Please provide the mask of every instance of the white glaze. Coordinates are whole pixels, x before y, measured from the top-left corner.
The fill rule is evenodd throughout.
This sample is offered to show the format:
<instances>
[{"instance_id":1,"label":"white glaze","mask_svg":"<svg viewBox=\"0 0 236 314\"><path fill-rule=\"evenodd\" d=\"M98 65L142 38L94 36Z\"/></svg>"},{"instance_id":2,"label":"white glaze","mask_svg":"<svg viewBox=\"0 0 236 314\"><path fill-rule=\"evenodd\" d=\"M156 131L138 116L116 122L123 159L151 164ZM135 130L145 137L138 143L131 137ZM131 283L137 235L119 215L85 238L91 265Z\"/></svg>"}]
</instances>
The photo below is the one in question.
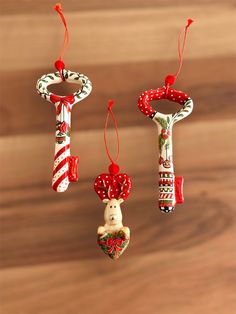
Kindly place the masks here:
<instances>
[{"instance_id":1,"label":"white glaze","mask_svg":"<svg viewBox=\"0 0 236 314\"><path fill-rule=\"evenodd\" d=\"M76 83L81 85L81 89L75 92L69 96L59 96L54 94L48 91L48 86L61 83L63 81L58 71L54 73L50 73L42 76L37 82L36 88L41 97L54 104L56 108L56 118L57 126L56 131L55 152L54 165L53 169L55 173L53 174L52 185L54 189L58 192L62 192L66 191L70 183L68 175L69 167L69 163L68 158L71 156L70 151L70 139L71 117L71 111L73 106L85 98L90 94L92 89L92 85L89 79L85 75L67 70L64 69L62 72L66 82L71 83ZM62 99L66 97L71 97L71 102L65 101ZM62 176L65 178L57 185L57 180ZM62 167L58 164L63 163L64 160L64 166ZM56 167L60 167L60 168L57 172ZM64 152L60 154L63 149L64 147ZM58 111L60 105L60 113ZM62 132L62 129L67 130ZM59 99L54 98L59 97Z\"/></svg>"}]
</instances>

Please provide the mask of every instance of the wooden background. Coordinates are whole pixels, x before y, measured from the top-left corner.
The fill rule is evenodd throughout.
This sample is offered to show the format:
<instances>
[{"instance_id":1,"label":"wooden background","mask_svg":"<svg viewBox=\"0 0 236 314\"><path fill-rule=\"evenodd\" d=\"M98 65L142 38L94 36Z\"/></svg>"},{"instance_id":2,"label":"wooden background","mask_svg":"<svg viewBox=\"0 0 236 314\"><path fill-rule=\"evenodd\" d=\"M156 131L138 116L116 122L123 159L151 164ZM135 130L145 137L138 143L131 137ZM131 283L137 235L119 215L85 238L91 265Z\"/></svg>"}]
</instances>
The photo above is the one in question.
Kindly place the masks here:
<instances>
[{"instance_id":1,"label":"wooden background","mask_svg":"<svg viewBox=\"0 0 236 314\"><path fill-rule=\"evenodd\" d=\"M1 16L0 20L1 64L0 86L1 118L0 128L1 136L1 193L0 228L1 232L0 285L0 314L100 314L104 313L169 314L236 314L236 267L235 146L235 88L236 76L234 23L235 15L233 1L205 0L118 0L92 0L88 1L68 0L62 2L70 30L70 44L64 60L68 69L86 74L93 81L93 94L73 109L72 122L72 154L80 154L80 182L71 185L66 193L56 194L50 187L54 145L55 110L51 104L44 101L35 92L35 82L42 74L54 71L53 65L62 43L63 29L58 17L53 10L54 1L0 0ZM194 114L174 127L174 155L176 174L185 176L185 203L177 208L174 214L164 215L158 211L157 131L155 126L137 110L137 98L142 91L162 86L165 75L175 72L177 65L177 35L189 16L195 20L188 37L183 70L174 88L186 91L194 100ZM96 229L103 221L103 205L93 190L93 179L105 170L108 164L103 143L103 128L107 101L110 97L117 101L114 109L120 128L121 148L120 167L133 178L133 191L123 206L124 222L130 227L132 239L129 248L117 262L109 260L96 245ZM66 95L76 88L72 85L62 84L53 90ZM157 107L164 112L174 111L178 107L164 102ZM110 131L110 141L115 137Z\"/></svg>"}]
</instances>

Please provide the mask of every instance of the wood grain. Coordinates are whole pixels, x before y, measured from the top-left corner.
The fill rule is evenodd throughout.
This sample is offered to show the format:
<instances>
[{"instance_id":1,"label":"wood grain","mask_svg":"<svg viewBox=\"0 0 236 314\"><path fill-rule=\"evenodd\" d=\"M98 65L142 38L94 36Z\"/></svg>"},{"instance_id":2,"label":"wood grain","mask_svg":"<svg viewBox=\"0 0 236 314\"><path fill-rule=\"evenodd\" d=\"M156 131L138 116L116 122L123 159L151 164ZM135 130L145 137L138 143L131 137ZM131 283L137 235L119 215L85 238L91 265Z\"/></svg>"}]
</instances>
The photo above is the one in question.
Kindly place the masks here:
<instances>
[{"instance_id":1,"label":"wood grain","mask_svg":"<svg viewBox=\"0 0 236 314\"><path fill-rule=\"evenodd\" d=\"M114 65L74 66L74 69L86 74L93 81L93 90L91 95L73 108L72 120L73 130L87 130L103 128L106 106L108 99L113 98L116 102L114 110L119 120L119 127L125 127L139 125L147 125L147 120L139 111L137 105L137 98L146 89L154 89L163 85L164 78L169 73L173 73L177 66L177 61L142 62ZM236 111L231 105L235 98L235 87L233 82L236 78L236 71L233 70L236 65L236 59L232 57L186 60L181 74L175 87L186 92L194 99L194 114L189 119L193 121L221 119L222 115L226 118L235 117ZM37 79L44 73L48 73L54 69L45 69L38 71L33 70L21 72L5 72L0 78L0 84L2 93L0 111L6 118L0 123L0 134L3 135L48 133L53 134L55 126L55 110L53 105L42 99L36 93L35 86ZM51 90L62 95L67 95L75 91L79 86L66 84L52 85ZM161 112L173 112L179 109L176 104L159 100L154 106ZM20 89L20 94L11 91Z\"/></svg>"},{"instance_id":2,"label":"wood grain","mask_svg":"<svg viewBox=\"0 0 236 314\"><path fill-rule=\"evenodd\" d=\"M222 167L227 168L228 164L231 168L236 156L235 144L232 140L231 136L235 131L236 123L232 120L220 121L223 132L219 128L219 124L213 122L177 123L174 128L174 151L175 165L180 172L183 169L187 170L198 169L211 169L211 167ZM54 136L42 135L34 135L24 136L24 142L21 136L6 137L0 139L0 146L5 148L1 154L1 164L8 164L8 159L14 167L14 172L9 166L2 169L2 175L5 179L0 184L1 188L6 189L13 187L19 184L26 187L47 181L50 185L53 162L54 146ZM144 173L152 168L156 173L157 157L157 130L155 124L151 121L147 119L147 125L143 127L124 128L119 131L122 143L122 151L120 159L120 166L131 175L138 173ZM79 175L81 179L90 177L95 178L99 171L106 171L108 160L105 153L103 139L103 131L86 131L84 132L74 132L71 144L72 155L80 155ZM186 152L188 161L182 161L181 152ZM113 146L110 151L114 154L115 146ZM231 157L225 161L225 155ZM112 131L108 134L110 141L113 138L109 135ZM184 136L184 140L180 139Z\"/></svg>"},{"instance_id":3,"label":"wood grain","mask_svg":"<svg viewBox=\"0 0 236 314\"><path fill-rule=\"evenodd\" d=\"M83 182L79 190L73 187L64 200L59 201L55 194L50 194L45 186L30 189L31 199L26 197L20 204L13 204L1 214L4 236L4 248L1 266L3 313L77 313L78 308L85 313L102 313L110 306L114 307L114 313L128 313L133 309L142 314L149 312L154 314L157 306L161 313L170 313L174 307L177 313L233 313L235 309L235 245L231 239L235 232L235 208L232 204L235 199L231 170L226 171L204 171L187 175L186 180L191 187L187 195L187 202L176 210L175 215L162 215L156 208L153 176L136 176L134 182L134 192L124 209L126 223L132 228L132 241L126 253L117 264L105 258L97 246L95 233L98 222L102 220L102 205L88 186L88 182ZM227 186L222 180L222 176L228 176ZM119 291L118 295L114 298L115 291ZM129 300L127 296L135 296ZM44 198L40 198L43 192Z\"/></svg>"},{"instance_id":4,"label":"wood grain","mask_svg":"<svg viewBox=\"0 0 236 314\"><path fill-rule=\"evenodd\" d=\"M51 313L58 314L82 312L86 314L106 312L108 308L113 307L113 313L130 313L134 308L138 314L151 313L156 313L156 308L162 314L172 313L173 308L177 314L195 314L199 313L206 314L211 313L222 314L235 313L235 307L232 292L235 288L232 263L229 252L233 248L228 245L224 246L224 240L220 236L218 239L222 247L220 251L222 258L217 260L218 253L213 243L207 243L208 250L205 245L179 253L167 252L163 254L154 253L136 258L125 259L115 266L108 261L96 262L96 269L94 265L94 260L78 261L65 263L49 264L41 266L29 267L27 276L17 268L4 272L4 281L8 283L5 287L4 292L5 299L13 298L14 302L4 305L3 310L7 313ZM16 282L21 282L21 289L18 289ZM194 294L194 293L200 286L201 290ZM206 264L210 271L205 271ZM201 252L205 246L205 253ZM195 271L191 268L195 264ZM139 280L141 285L136 285ZM226 295L221 295L223 290ZM222 262L225 266L222 270ZM126 280L129 273L129 281ZM131 296L128 300L126 295Z\"/></svg>"},{"instance_id":5,"label":"wood grain","mask_svg":"<svg viewBox=\"0 0 236 314\"><path fill-rule=\"evenodd\" d=\"M55 108L35 94L35 82L42 74L51 72L62 42L63 29L52 7L55 1L0 1L1 7L0 36L1 46L0 105L1 114L0 133L0 192L0 314L102 314L110 312L114 314L232 314L236 312L236 227L235 162L236 156L235 89L236 73L234 29L234 1L190 1L155 0L83 1L68 0L62 2L70 30L70 44L65 57L66 67L87 74L93 83L93 94L73 109L72 124L72 155L80 155L79 182L71 185L67 193L57 194L50 188L54 146ZM175 87L188 93L194 99L194 112L190 117L174 127L174 162L176 175L183 175L185 179L184 189L185 203L176 207L175 214L165 215L158 210L157 135L156 125L137 110L137 98L142 91L162 86L165 76L177 69L177 35L188 16L195 20L188 37L183 67ZM107 99L116 99L114 111L118 120L121 143L120 167L133 179L133 188L129 198L122 206L125 224L131 228L131 242L123 256L116 262L109 260L96 244L96 227L103 223L103 205L93 190L93 179L100 173L106 171L108 164L103 141L103 129ZM52 87L52 91L65 95L74 91L75 86L67 84ZM153 105L163 112L174 112L178 106L164 102L157 102ZM111 150L115 154L114 129L107 131Z\"/></svg>"},{"instance_id":6,"label":"wood grain","mask_svg":"<svg viewBox=\"0 0 236 314\"><path fill-rule=\"evenodd\" d=\"M99 10L122 9L126 9L156 7L170 7L174 5L172 0L128 0L130 1L122 0L117 1L103 0L104 1L98 0L83 1L71 0L61 1L61 2L64 11L67 16L69 11L70 12L78 11L79 12L86 10ZM1 9L0 14L5 15L17 15L36 14L49 13L51 9L51 13L53 16L53 8L55 4L55 0L41 0L39 5L34 1L24 0L20 0L20 6L18 0L12 0L7 2L1 0ZM219 0L192 0L191 4L205 6L203 5L215 4L219 4L223 3ZM186 0L179 0L178 3L180 5L188 5L190 1ZM235 1L229 0L223 2L233 7Z\"/></svg>"},{"instance_id":7,"label":"wood grain","mask_svg":"<svg viewBox=\"0 0 236 314\"><path fill-rule=\"evenodd\" d=\"M103 260L104 258L96 244L96 231L98 224L102 223L104 205L100 203L92 188L93 182L91 178L80 182L80 188L73 186L66 195L58 196L50 191L46 184L28 187L26 195L21 195L19 188L12 191L12 200L2 205L3 210L1 214L2 230L4 235L0 268L33 265L50 262L88 259L97 258ZM198 171L193 175L188 175L186 170L182 173L186 178L188 186L185 191L186 203L176 208L176 215L166 215L159 214L157 203L158 197L155 186L157 186L155 172L133 176L133 194L123 206L125 223L132 228L132 241L131 248L126 254L131 257L150 253L156 250L160 252L186 250L203 244L207 241L213 240L229 229L235 230L235 212L231 201L235 201L233 176L232 176L224 189L225 183L222 182L222 170L218 176L213 176L214 182L211 178L214 170L204 171ZM229 178L232 167L224 172ZM226 191L228 200L222 199ZM214 220L214 229L209 227ZM140 235L142 229L145 234ZM43 192L44 198L40 197Z\"/></svg>"},{"instance_id":8,"label":"wood grain","mask_svg":"<svg viewBox=\"0 0 236 314\"><path fill-rule=\"evenodd\" d=\"M110 64L114 63L163 60L170 60L176 57L176 39L183 24L189 16L196 19L195 27L192 27L191 32L185 52L185 58L210 58L214 56L224 56L226 51L230 54L235 54L236 48L233 31L234 27L234 11L230 5L210 5L202 7L196 5L167 7L151 9L142 9L122 10L74 12L68 15L67 19L71 29L70 38L70 48L66 54L65 63L76 64L79 60L82 65L97 64ZM48 14L40 15L34 14L27 16L14 15L14 25L11 15L2 17L0 23L0 29L7 29L7 32L1 32L0 40L5 43L0 51L1 65L1 70L11 70L18 71L35 68L40 68L53 64L58 56L62 40L62 29L58 24L58 17Z\"/></svg>"}]
</instances>

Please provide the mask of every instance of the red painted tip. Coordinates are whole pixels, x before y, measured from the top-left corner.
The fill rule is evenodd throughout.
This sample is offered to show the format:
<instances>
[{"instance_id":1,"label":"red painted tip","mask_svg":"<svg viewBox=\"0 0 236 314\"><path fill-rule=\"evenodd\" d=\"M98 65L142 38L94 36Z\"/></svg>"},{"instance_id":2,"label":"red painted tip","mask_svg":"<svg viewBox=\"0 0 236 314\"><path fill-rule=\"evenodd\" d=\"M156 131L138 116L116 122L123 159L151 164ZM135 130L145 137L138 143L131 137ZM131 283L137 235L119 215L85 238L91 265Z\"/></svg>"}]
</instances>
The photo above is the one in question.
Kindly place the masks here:
<instances>
[{"instance_id":1,"label":"red painted tip","mask_svg":"<svg viewBox=\"0 0 236 314\"><path fill-rule=\"evenodd\" d=\"M114 105L114 100L109 100L108 103L108 111L110 111L111 110L113 105Z\"/></svg>"},{"instance_id":2,"label":"red painted tip","mask_svg":"<svg viewBox=\"0 0 236 314\"><path fill-rule=\"evenodd\" d=\"M62 4L58 3L54 6L54 10L58 11L57 12L61 11L61 5Z\"/></svg>"},{"instance_id":3,"label":"red painted tip","mask_svg":"<svg viewBox=\"0 0 236 314\"><path fill-rule=\"evenodd\" d=\"M187 21L187 26L185 27L189 27L194 21L195 20L189 19Z\"/></svg>"},{"instance_id":4,"label":"red painted tip","mask_svg":"<svg viewBox=\"0 0 236 314\"><path fill-rule=\"evenodd\" d=\"M68 159L69 164L69 168L68 172L69 182L77 182L78 180L78 170L79 156L69 156Z\"/></svg>"},{"instance_id":5,"label":"red painted tip","mask_svg":"<svg viewBox=\"0 0 236 314\"><path fill-rule=\"evenodd\" d=\"M184 178L180 176L176 176L178 177L175 177L175 191L176 203L178 204L182 204L184 202L183 189Z\"/></svg>"}]
</instances>

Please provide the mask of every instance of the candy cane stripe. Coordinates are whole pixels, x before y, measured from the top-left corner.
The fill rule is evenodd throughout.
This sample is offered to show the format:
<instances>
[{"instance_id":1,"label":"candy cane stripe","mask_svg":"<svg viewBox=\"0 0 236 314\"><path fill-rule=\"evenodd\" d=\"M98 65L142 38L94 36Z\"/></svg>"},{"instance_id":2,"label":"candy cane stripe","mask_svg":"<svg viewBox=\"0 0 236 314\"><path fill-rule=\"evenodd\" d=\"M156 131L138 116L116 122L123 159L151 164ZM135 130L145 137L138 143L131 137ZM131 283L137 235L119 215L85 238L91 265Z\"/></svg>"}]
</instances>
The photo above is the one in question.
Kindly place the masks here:
<instances>
[{"instance_id":1,"label":"candy cane stripe","mask_svg":"<svg viewBox=\"0 0 236 314\"><path fill-rule=\"evenodd\" d=\"M56 191L58 191L58 189L57 189L60 184L64 179L68 178L68 173L66 172L62 174L59 178L52 186L52 188Z\"/></svg>"},{"instance_id":2,"label":"candy cane stripe","mask_svg":"<svg viewBox=\"0 0 236 314\"><path fill-rule=\"evenodd\" d=\"M59 148L59 150L55 153L54 162L54 166L52 183L52 187L55 191L59 192L63 192L68 188L69 182L68 174L69 166L68 158L70 155L70 144L64 144L64 146L60 148L60 147L57 143L56 145L56 149Z\"/></svg>"},{"instance_id":3,"label":"candy cane stripe","mask_svg":"<svg viewBox=\"0 0 236 314\"><path fill-rule=\"evenodd\" d=\"M63 147L55 154L54 159L55 160L63 153L68 149L70 148L70 144L68 144Z\"/></svg>"},{"instance_id":4,"label":"candy cane stripe","mask_svg":"<svg viewBox=\"0 0 236 314\"><path fill-rule=\"evenodd\" d=\"M68 158L67 157L61 161L55 168L53 172L53 176L68 162Z\"/></svg>"},{"instance_id":5,"label":"candy cane stripe","mask_svg":"<svg viewBox=\"0 0 236 314\"><path fill-rule=\"evenodd\" d=\"M67 161L64 166L58 171L56 172L52 179L52 184L54 184L57 180L63 173L67 173L69 168L69 164Z\"/></svg>"}]
</instances>

